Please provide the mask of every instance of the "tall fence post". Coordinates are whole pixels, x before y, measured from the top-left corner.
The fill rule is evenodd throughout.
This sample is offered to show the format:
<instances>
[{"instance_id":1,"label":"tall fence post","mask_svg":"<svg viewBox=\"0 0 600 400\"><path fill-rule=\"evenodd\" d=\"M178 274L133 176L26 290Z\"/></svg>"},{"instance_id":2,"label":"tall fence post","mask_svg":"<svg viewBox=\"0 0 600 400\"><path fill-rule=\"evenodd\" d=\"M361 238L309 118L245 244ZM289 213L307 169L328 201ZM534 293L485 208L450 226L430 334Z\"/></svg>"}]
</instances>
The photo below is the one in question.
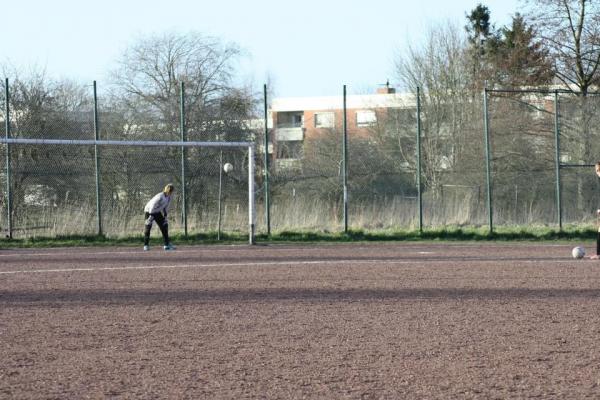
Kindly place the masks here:
<instances>
[{"instance_id":1,"label":"tall fence post","mask_svg":"<svg viewBox=\"0 0 600 400\"><path fill-rule=\"evenodd\" d=\"M249 199L248 203L249 213L249 244L254 246L255 242L254 236L255 232L255 199L254 195L255 183L254 177L255 169L255 150L253 145L248 146L248 193Z\"/></svg>"},{"instance_id":2,"label":"tall fence post","mask_svg":"<svg viewBox=\"0 0 600 400\"><path fill-rule=\"evenodd\" d=\"M186 150L185 146L181 146L181 161L182 203L182 222L184 226L184 236L188 236L187 204L186 191ZM180 125L181 141L184 142L186 141L185 119L185 93L184 82L180 82Z\"/></svg>"},{"instance_id":3,"label":"tall fence post","mask_svg":"<svg viewBox=\"0 0 600 400\"><path fill-rule=\"evenodd\" d=\"M219 157L219 176L218 199L218 221L217 240L220 241L221 237L222 214L222 191L223 169L223 152L224 151L220 150Z\"/></svg>"},{"instance_id":4,"label":"tall fence post","mask_svg":"<svg viewBox=\"0 0 600 400\"><path fill-rule=\"evenodd\" d=\"M97 231L98 235L103 235L102 224L101 197L100 176L99 149L97 143L94 146L95 170L96 200L97 222ZM99 119L98 112L97 89L97 83L94 79L93 84L93 95L94 107L93 111L94 115L94 136L96 141L100 140L99 139Z\"/></svg>"},{"instance_id":5,"label":"tall fence post","mask_svg":"<svg viewBox=\"0 0 600 400\"><path fill-rule=\"evenodd\" d=\"M556 196L557 216L559 228L559 231L562 231L562 212L561 177L560 170L561 166L560 153L560 138L559 115L559 99L558 90L555 90L554 95L554 109L555 119L554 123L555 133L555 163L556 185Z\"/></svg>"},{"instance_id":6,"label":"tall fence post","mask_svg":"<svg viewBox=\"0 0 600 400\"><path fill-rule=\"evenodd\" d=\"M265 220L267 231L267 235L270 236L271 234L270 211L270 207L269 174L269 152L268 154L269 146L268 121L267 90L267 86L265 83L263 87L264 97L264 184L265 206Z\"/></svg>"},{"instance_id":7,"label":"tall fence post","mask_svg":"<svg viewBox=\"0 0 600 400\"><path fill-rule=\"evenodd\" d=\"M343 208L344 228L344 232L347 233L348 231L348 199L347 176L348 169L347 166L347 126L346 89L346 85L343 85L343 139L342 144L343 168L342 172L343 176Z\"/></svg>"},{"instance_id":8,"label":"tall fence post","mask_svg":"<svg viewBox=\"0 0 600 400\"><path fill-rule=\"evenodd\" d=\"M489 229L489 233L492 234L493 232L493 218L492 195L491 173L490 156L490 147L489 128L488 105L487 99L488 95L488 89L484 88L483 94L484 132L485 148L486 170L487 203L488 219Z\"/></svg>"},{"instance_id":9,"label":"tall fence post","mask_svg":"<svg viewBox=\"0 0 600 400\"><path fill-rule=\"evenodd\" d=\"M6 143L6 188L7 194L6 198L7 210L7 237L12 240L12 202L11 179L11 148L10 143ZM6 139L10 139L11 135L10 128L10 108L9 104L10 100L9 89L9 81L7 77L5 80L5 129Z\"/></svg>"},{"instance_id":10,"label":"tall fence post","mask_svg":"<svg viewBox=\"0 0 600 400\"><path fill-rule=\"evenodd\" d=\"M417 87L417 102L416 106L417 120L416 152L417 161L416 159L417 181L418 212L419 233L422 233L423 229L423 207L422 196L421 173L421 118L420 95L420 87Z\"/></svg>"}]
</instances>

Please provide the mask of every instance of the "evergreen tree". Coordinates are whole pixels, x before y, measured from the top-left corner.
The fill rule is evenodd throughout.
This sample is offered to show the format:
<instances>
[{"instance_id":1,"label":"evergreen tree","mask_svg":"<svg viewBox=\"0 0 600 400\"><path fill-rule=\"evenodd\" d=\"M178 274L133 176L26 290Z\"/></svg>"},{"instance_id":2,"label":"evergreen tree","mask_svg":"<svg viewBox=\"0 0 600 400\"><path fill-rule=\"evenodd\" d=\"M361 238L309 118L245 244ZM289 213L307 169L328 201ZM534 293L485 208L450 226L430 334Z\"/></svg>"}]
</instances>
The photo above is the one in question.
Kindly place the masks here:
<instances>
[{"instance_id":1,"label":"evergreen tree","mask_svg":"<svg viewBox=\"0 0 600 400\"><path fill-rule=\"evenodd\" d=\"M491 84L494 77L493 69L490 69L489 56L491 51L493 54L497 41L497 33L494 27L491 23L491 14L489 8L480 3L467 15L468 23L465 27L468 37L469 46L468 50L470 61L472 65L470 69L472 74L473 89L478 92L483 86L487 86Z\"/></svg>"},{"instance_id":2,"label":"evergreen tree","mask_svg":"<svg viewBox=\"0 0 600 400\"><path fill-rule=\"evenodd\" d=\"M472 78L477 86L484 82L489 88L498 85L510 87L536 86L549 84L554 76L548 50L543 47L533 27L527 24L524 18L518 13L513 17L511 25L497 30L491 22L491 14L489 8L480 4L467 15L468 23L465 28L468 34L473 74Z\"/></svg>"},{"instance_id":3,"label":"evergreen tree","mask_svg":"<svg viewBox=\"0 0 600 400\"><path fill-rule=\"evenodd\" d=\"M550 84L553 78L552 64L547 51L542 45L533 27L527 24L523 17L518 12L513 18L510 26L501 29L500 39L495 46L494 50L490 52L490 57L497 70L497 80L501 85L512 87L537 86Z\"/></svg>"}]
</instances>

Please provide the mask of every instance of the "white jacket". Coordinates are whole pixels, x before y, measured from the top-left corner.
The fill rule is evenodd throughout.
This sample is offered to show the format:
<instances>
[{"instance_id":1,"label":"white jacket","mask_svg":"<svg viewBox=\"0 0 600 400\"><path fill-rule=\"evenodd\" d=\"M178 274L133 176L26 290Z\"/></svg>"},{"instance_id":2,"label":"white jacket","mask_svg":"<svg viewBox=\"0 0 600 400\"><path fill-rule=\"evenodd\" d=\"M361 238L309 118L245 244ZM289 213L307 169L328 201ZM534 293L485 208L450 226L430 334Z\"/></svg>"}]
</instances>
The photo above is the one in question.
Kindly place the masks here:
<instances>
[{"instance_id":1,"label":"white jacket","mask_svg":"<svg viewBox=\"0 0 600 400\"><path fill-rule=\"evenodd\" d=\"M166 215L167 213L167 209L170 203L171 197L166 195L162 192L156 195L145 205L144 212L147 212L151 214L162 212Z\"/></svg>"}]
</instances>

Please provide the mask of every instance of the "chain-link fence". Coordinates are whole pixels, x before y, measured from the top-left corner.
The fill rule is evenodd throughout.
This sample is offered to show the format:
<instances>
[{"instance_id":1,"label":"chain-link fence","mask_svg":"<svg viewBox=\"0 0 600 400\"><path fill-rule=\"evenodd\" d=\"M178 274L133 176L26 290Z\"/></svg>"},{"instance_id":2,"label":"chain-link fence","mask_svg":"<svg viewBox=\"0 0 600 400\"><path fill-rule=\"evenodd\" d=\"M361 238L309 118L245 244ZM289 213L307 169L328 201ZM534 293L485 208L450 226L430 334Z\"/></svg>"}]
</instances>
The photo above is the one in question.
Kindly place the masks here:
<instances>
[{"instance_id":1,"label":"chain-link fence","mask_svg":"<svg viewBox=\"0 0 600 400\"><path fill-rule=\"evenodd\" d=\"M558 224L556 208L555 125L554 96L550 93L518 92L491 92L488 101L489 129L490 138L493 217L495 224L503 225Z\"/></svg>"},{"instance_id":2,"label":"chain-link fence","mask_svg":"<svg viewBox=\"0 0 600 400\"><path fill-rule=\"evenodd\" d=\"M23 97L6 95L0 100L4 137L31 139L56 139L217 142L252 141L256 144L256 228L258 233L289 231L342 231L347 228L374 231L462 226L552 226L595 221L599 184L592 167L599 157L598 109L600 98L593 94L584 96L558 91L485 91L485 100L480 93L424 93L399 96L392 106L352 107L342 111L345 96L339 96L337 109L299 108L283 112L254 106L239 114L234 107L207 114L202 107L185 107L196 99L186 97L182 86L179 95L156 105L124 104L89 90L75 102L62 101L58 95L53 102L36 106ZM174 233L246 232L248 221L248 149L225 147L166 147L5 144L0 145L2 188L0 226L5 233L18 237L103 234L113 236L141 234L144 204L169 181L178 189L170 211L170 224ZM265 131L268 136L268 175L264 169ZM223 171L223 163L232 163L235 169L227 174ZM8 97L10 119L6 122Z\"/></svg>"},{"instance_id":3,"label":"chain-link fence","mask_svg":"<svg viewBox=\"0 0 600 400\"><path fill-rule=\"evenodd\" d=\"M215 146L169 147L78 144L52 144L4 143L1 148L3 169L0 178L2 185L2 212L0 216L0 225L6 236L19 237L104 234L110 236L141 235L143 228L143 210L145 203L168 183L173 183L177 189L168 214L172 232L208 232L227 233L248 232L248 149L243 147ZM180 100L176 99L167 104L165 114L152 111L132 112L116 106L103 108L103 97L95 99L94 92L90 89L89 96L67 110L62 110L53 104L34 109L31 104L22 102L17 95L13 101L9 93L3 97L1 114L5 136L14 139L86 140L141 142L145 141L230 142L255 137L255 130L239 120L194 121L195 115L189 115L182 121L180 117ZM10 99L9 124L6 123L6 98ZM233 164L233 170L226 172L222 168L225 163ZM183 125L186 137L181 136Z\"/></svg>"},{"instance_id":4,"label":"chain-link fence","mask_svg":"<svg viewBox=\"0 0 600 400\"><path fill-rule=\"evenodd\" d=\"M594 173L593 165L600 159L599 146L598 114L600 98L594 94L584 96L558 91L489 91L488 113L492 160L493 214L495 223L502 225L559 225L594 221L598 203L598 180Z\"/></svg>"},{"instance_id":5,"label":"chain-link fence","mask_svg":"<svg viewBox=\"0 0 600 400\"><path fill-rule=\"evenodd\" d=\"M559 102L560 156L562 168L561 173L561 198L563 219L568 222L588 221L593 213L599 206L600 193L599 188L599 182L593 172L593 165L600 160L600 97L597 92L585 97L570 95L560 95Z\"/></svg>"}]
</instances>

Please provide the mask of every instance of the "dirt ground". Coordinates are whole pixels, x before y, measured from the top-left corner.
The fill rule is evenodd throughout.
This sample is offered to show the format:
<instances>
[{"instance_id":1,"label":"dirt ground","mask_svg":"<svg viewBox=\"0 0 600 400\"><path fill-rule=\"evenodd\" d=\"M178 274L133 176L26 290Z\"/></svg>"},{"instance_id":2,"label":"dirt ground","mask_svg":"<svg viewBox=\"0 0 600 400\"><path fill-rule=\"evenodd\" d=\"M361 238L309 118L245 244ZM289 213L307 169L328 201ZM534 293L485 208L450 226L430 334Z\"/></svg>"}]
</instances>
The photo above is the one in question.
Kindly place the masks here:
<instances>
[{"instance_id":1,"label":"dirt ground","mask_svg":"<svg viewBox=\"0 0 600 400\"><path fill-rule=\"evenodd\" d=\"M543 398L572 399L600 399L600 262L570 258L571 245L487 243L396 243L374 244L218 246L182 247L167 253L157 247L146 253L135 247L20 250L0 250L0 398L35 399L135 398L236 399L447 399Z\"/></svg>"}]
</instances>

